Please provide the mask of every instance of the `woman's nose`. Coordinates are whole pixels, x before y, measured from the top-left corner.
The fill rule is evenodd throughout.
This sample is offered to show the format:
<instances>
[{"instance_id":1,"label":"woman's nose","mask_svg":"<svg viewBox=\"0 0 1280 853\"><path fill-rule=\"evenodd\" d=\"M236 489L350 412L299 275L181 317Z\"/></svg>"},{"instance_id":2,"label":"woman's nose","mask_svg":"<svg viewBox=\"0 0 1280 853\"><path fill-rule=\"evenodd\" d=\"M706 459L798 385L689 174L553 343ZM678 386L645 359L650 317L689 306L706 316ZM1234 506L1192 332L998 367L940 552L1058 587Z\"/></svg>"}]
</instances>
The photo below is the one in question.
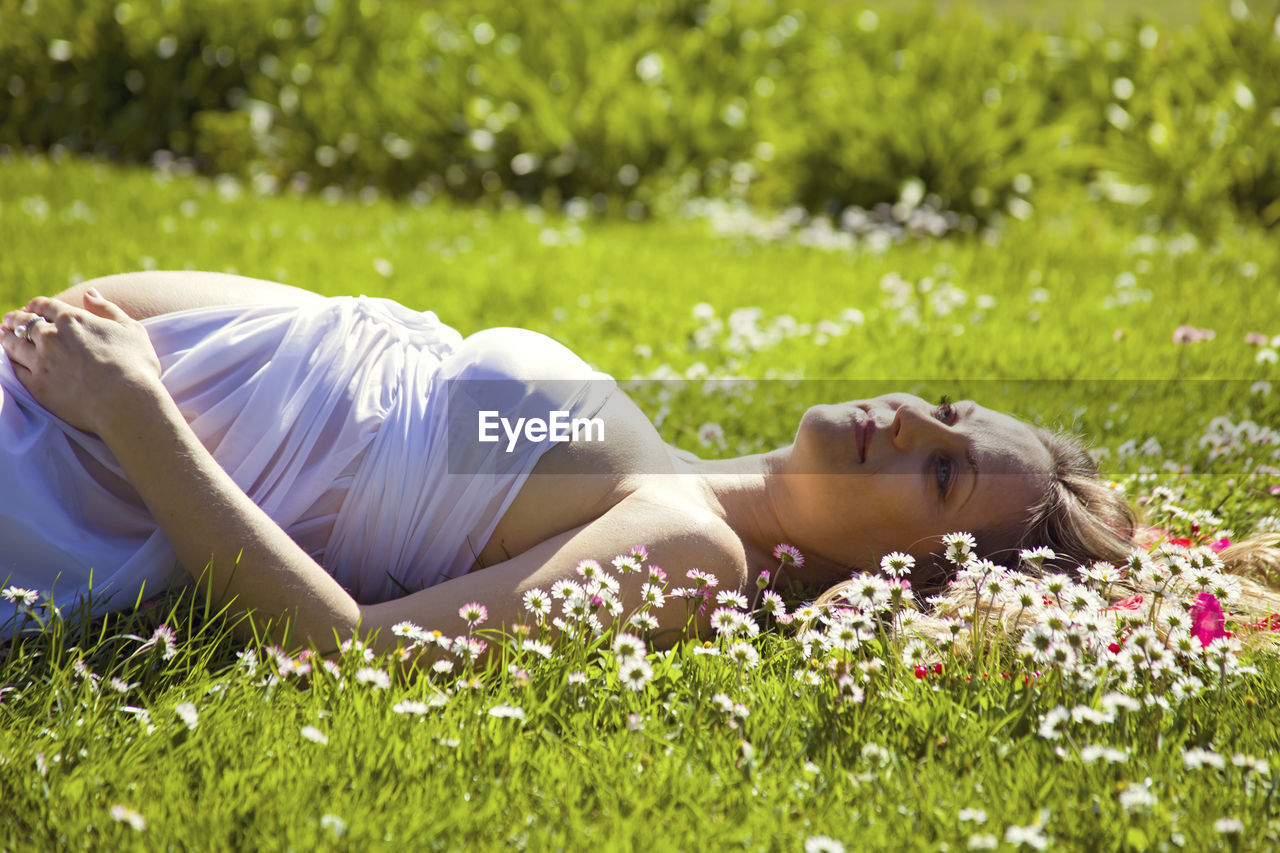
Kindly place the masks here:
<instances>
[{"instance_id":1,"label":"woman's nose","mask_svg":"<svg viewBox=\"0 0 1280 853\"><path fill-rule=\"evenodd\" d=\"M929 430L931 424L941 426L927 413L919 410L916 406L908 405L902 405L895 411L891 431L891 438L894 446L901 450L909 449L914 441Z\"/></svg>"}]
</instances>

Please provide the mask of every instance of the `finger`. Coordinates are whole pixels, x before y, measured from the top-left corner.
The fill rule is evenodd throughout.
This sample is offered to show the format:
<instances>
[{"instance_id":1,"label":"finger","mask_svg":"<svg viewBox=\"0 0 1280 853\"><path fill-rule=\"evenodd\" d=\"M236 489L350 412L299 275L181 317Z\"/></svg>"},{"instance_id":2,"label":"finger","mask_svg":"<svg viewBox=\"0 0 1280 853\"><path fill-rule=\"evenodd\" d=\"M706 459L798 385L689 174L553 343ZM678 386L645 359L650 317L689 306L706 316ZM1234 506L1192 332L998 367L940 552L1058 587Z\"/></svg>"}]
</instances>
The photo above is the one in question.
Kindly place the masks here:
<instances>
[{"instance_id":1,"label":"finger","mask_svg":"<svg viewBox=\"0 0 1280 853\"><path fill-rule=\"evenodd\" d=\"M19 340L34 343L35 338L41 333L51 330L53 324L42 315L21 310L11 312L5 319L9 321L8 330Z\"/></svg>"},{"instance_id":2,"label":"finger","mask_svg":"<svg viewBox=\"0 0 1280 853\"><path fill-rule=\"evenodd\" d=\"M36 297L27 304L26 311L40 315L49 320L54 321L64 314L76 311L74 307L67 303L51 297Z\"/></svg>"},{"instance_id":3,"label":"finger","mask_svg":"<svg viewBox=\"0 0 1280 853\"><path fill-rule=\"evenodd\" d=\"M0 333L0 346L8 356L16 372L26 385L27 381L22 377L30 377L29 364L35 350L34 345L17 336L14 332L8 329L2 329Z\"/></svg>"},{"instance_id":4,"label":"finger","mask_svg":"<svg viewBox=\"0 0 1280 853\"><path fill-rule=\"evenodd\" d=\"M18 327L30 321L34 315L23 309L16 309L5 314L0 325L1 326L11 332L15 331Z\"/></svg>"},{"instance_id":5,"label":"finger","mask_svg":"<svg viewBox=\"0 0 1280 853\"><path fill-rule=\"evenodd\" d=\"M83 301L86 309L97 315L120 322L124 322L130 319L129 315L115 303L107 299L95 288L89 288L84 295Z\"/></svg>"}]
</instances>

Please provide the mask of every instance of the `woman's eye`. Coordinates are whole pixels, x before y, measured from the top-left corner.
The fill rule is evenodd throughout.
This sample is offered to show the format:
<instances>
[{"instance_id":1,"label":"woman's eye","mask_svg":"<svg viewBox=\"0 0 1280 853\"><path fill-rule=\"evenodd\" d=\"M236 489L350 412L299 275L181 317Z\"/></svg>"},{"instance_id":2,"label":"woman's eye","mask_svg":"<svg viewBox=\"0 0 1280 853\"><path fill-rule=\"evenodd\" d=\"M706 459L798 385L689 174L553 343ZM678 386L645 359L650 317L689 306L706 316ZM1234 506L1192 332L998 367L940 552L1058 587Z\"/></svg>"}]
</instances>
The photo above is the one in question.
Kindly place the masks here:
<instances>
[{"instance_id":1,"label":"woman's eye","mask_svg":"<svg viewBox=\"0 0 1280 853\"><path fill-rule=\"evenodd\" d=\"M951 423L955 416L955 412L948 396L943 395L933 413L937 418L945 423Z\"/></svg>"},{"instance_id":2,"label":"woman's eye","mask_svg":"<svg viewBox=\"0 0 1280 853\"><path fill-rule=\"evenodd\" d=\"M938 487L940 496L945 499L951 481L953 476L955 467L953 461L945 457L940 457L937 464L937 469Z\"/></svg>"}]
</instances>

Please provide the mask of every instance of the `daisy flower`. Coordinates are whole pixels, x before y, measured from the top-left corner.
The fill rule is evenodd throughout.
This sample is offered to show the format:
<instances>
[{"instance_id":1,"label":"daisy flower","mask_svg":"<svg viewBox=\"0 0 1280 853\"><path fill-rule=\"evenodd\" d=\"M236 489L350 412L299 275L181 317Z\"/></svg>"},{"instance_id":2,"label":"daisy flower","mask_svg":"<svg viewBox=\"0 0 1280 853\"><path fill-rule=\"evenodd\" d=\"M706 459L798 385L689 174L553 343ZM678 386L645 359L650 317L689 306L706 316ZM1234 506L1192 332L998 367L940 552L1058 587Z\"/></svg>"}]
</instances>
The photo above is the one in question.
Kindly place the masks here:
<instances>
[{"instance_id":1,"label":"daisy flower","mask_svg":"<svg viewBox=\"0 0 1280 853\"><path fill-rule=\"evenodd\" d=\"M722 590L716 594L715 599L717 604L733 607L741 610L745 610L749 607L749 603L746 597L737 591L731 590Z\"/></svg>"},{"instance_id":2,"label":"daisy flower","mask_svg":"<svg viewBox=\"0 0 1280 853\"><path fill-rule=\"evenodd\" d=\"M141 831L145 829L147 824L142 815L134 809L124 805L118 804L110 806L109 814L113 821L120 823L127 823L130 827L136 831Z\"/></svg>"},{"instance_id":3,"label":"daisy flower","mask_svg":"<svg viewBox=\"0 0 1280 853\"><path fill-rule=\"evenodd\" d=\"M665 584L667 580L667 576L664 570L660 567L656 565L650 565L648 568L648 576L650 584Z\"/></svg>"},{"instance_id":4,"label":"daisy flower","mask_svg":"<svg viewBox=\"0 0 1280 853\"><path fill-rule=\"evenodd\" d=\"M695 582L696 586L700 589L714 587L718 586L718 577L713 574L696 569L692 569L686 572L686 576Z\"/></svg>"},{"instance_id":5,"label":"daisy flower","mask_svg":"<svg viewBox=\"0 0 1280 853\"><path fill-rule=\"evenodd\" d=\"M1119 794L1118 799L1121 806L1127 811L1148 810L1156 804L1156 797L1146 786L1138 783L1131 783L1126 789Z\"/></svg>"},{"instance_id":6,"label":"daisy flower","mask_svg":"<svg viewBox=\"0 0 1280 853\"><path fill-rule=\"evenodd\" d=\"M530 651L546 659L550 659L553 653L553 647L549 644L532 639L524 639L521 645L521 650L526 651Z\"/></svg>"},{"instance_id":7,"label":"daisy flower","mask_svg":"<svg viewBox=\"0 0 1280 853\"><path fill-rule=\"evenodd\" d=\"M171 628L162 624L155 629L151 638L140 647L138 652L149 648L156 648L160 650L161 660L171 660L177 653L176 636Z\"/></svg>"},{"instance_id":8,"label":"daisy flower","mask_svg":"<svg viewBox=\"0 0 1280 853\"><path fill-rule=\"evenodd\" d=\"M648 613L636 613L628 620L628 624L635 628L644 631L651 631L655 630L659 627L659 623L656 617Z\"/></svg>"},{"instance_id":9,"label":"daisy flower","mask_svg":"<svg viewBox=\"0 0 1280 853\"><path fill-rule=\"evenodd\" d=\"M1217 819L1213 824L1214 831L1220 834L1232 834L1237 835L1243 833L1244 829L1244 824L1239 818L1224 818Z\"/></svg>"},{"instance_id":10,"label":"daisy flower","mask_svg":"<svg viewBox=\"0 0 1280 853\"><path fill-rule=\"evenodd\" d=\"M625 660L639 658L644 658L647 651L644 641L634 635L627 633L619 633L615 639L612 647L614 652L620 660Z\"/></svg>"},{"instance_id":11,"label":"daisy flower","mask_svg":"<svg viewBox=\"0 0 1280 853\"><path fill-rule=\"evenodd\" d=\"M189 730L193 730L197 728L199 720L199 715L196 706L190 702L181 702L175 708L175 713L179 717Z\"/></svg>"},{"instance_id":12,"label":"daisy flower","mask_svg":"<svg viewBox=\"0 0 1280 853\"><path fill-rule=\"evenodd\" d=\"M375 668L369 667L365 667L357 670L354 677L358 682L371 684L374 689L388 689L391 683L389 675L385 671Z\"/></svg>"},{"instance_id":13,"label":"daisy flower","mask_svg":"<svg viewBox=\"0 0 1280 853\"><path fill-rule=\"evenodd\" d=\"M630 554L615 557L612 561L614 568L621 574L639 573L643 568L641 561Z\"/></svg>"},{"instance_id":14,"label":"daisy flower","mask_svg":"<svg viewBox=\"0 0 1280 853\"><path fill-rule=\"evenodd\" d=\"M310 725L301 728L300 733L303 738L314 743L321 745L327 745L329 741L327 736L319 729Z\"/></svg>"},{"instance_id":15,"label":"daisy flower","mask_svg":"<svg viewBox=\"0 0 1280 853\"><path fill-rule=\"evenodd\" d=\"M643 601L652 607L661 609L665 604L665 595L660 587L652 583L644 583L641 591Z\"/></svg>"},{"instance_id":16,"label":"daisy flower","mask_svg":"<svg viewBox=\"0 0 1280 853\"><path fill-rule=\"evenodd\" d=\"M544 591L538 588L527 590L523 597L523 605L526 611L542 619L550 614L552 605L550 596Z\"/></svg>"},{"instance_id":17,"label":"daisy flower","mask_svg":"<svg viewBox=\"0 0 1280 853\"><path fill-rule=\"evenodd\" d=\"M966 532L953 532L943 536L942 540L945 550L945 558L956 565L962 565L966 563L976 547L976 541L972 535Z\"/></svg>"},{"instance_id":18,"label":"daisy flower","mask_svg":"<svg viewBox=\"0 0 1280 853\"><path fill-rule=\"evenodd\" d=\"M520 707L507 704L500 704L494 706L488 710L488 715L498 718L502 718L523 720L526 716L524 710Z\"/></svg>"},{"instance_id":19,"label":"daisy flower","mask_svg":"<svg viewBox=\"0 0 1280 853\"><path fill-rule=\"evenodd\" d=\"M625 687L630 690L638 692L644 688L650 681L653 675L652 669L646 660L640 658L634 658L621 661L619 675Z\"/></svg>"},{"instance_id":20,"label":"daisy flower","mask_svg":"<svg viewBox=\"0 0 1280 853\"><path fill-rule=\"evenodd\" d=\"M644 545L638 544L632 546L628 553L630 557L638 561L643 562L648 559L649 555L647 549Z\"/></svg>"},{"instance_id":21,"label":"daisy flower","mask_svg":"<svg viewBox=\"0 0 1280 853\"><path fill-rule=\"evenodd\" d=\"M727 657L748 669L755 667L759 662L759 654L755 648L750 643L742 642L738 642L730 645L726 652Z\"/></svg>"},{"instance_id":22,"label":"daisy flower","mask_svg":"<svg viewBox=\"0 0 1280 853\"><path fill-rule=\"evenodd\" d=\"M884 556L881 561L881 570L895 578L902 577L910 573L915 564L915 558L902 552L894 551Z\"/></svg>"},{"instance_id":23,"label":"daisy flower","mask_svg":"<svg viewBox=\"0 0 1280 853\"><path fill-rule=\"evenodd\" d=\"M600 575L603 570L599 562L590 558L579 561L574 571L585 580L590 580Z\"/></svg>"},{"instance_id":24,"label":"daisy flower","mask_svg":"<svg viewBox=\"0 0 1280 853\"><path fill-rule=\"evenodd\" d=\"M928 649L924 642L918 639L913 639L904 645L901 653L904 663L908 666L920 665L924 663L928 653Z\"/></svg>"},{"instance_id":25,"label":"daisy flower","mask_svg":"<svg viewBox=\"0 0 1280 853\"><path fill-rule=\"evenodd\" d=\"M582 589L576 582L566 579L554 582L551 588L551 595L557 599L564 599L582 591Z\"/></svg>"},{"instance_id":26,"label":"daisy flower","mask_svg":"<svg viewBox=\"0 0 1280 853\"><path fill-rule=\"evenodd\" d=\"M743 615L734 609L722 607L713 611L710 618L713 629L719 634L723 635L732 636L743 629Z\"/></svg>"},{"instance_id":27,"label":"daisy flower","mask_svg":"<svg viewBox=\"0 0 1280 853\"><path fill-rule=\"evenodd\" d=\"M129 683L117 677L113 676L108 679L108 687L117 693L126 694L139 685L138 682Z\"/></svg>"},{"instance_id":28,"label":"daisy flower","mask_svg":"<svg viewBox=\"0 0 1280 853\"><path fill-rule=\"evenodd\" d=\"M804 567L804 558L802 554L798 549L791 545L783 543L779 543L775 548L773 552L774 558L779 560L782 565L793 565L799 567Z\"/></svg>"},{"instance_id":29,"label":"daisy flower","mask_svg":"<svg viewBox=\"0 0 1280 853\"><path fill-rule=\"evenodd\" d=\"M1006 827L1004 838L1005 841L1016 846L1026 845L1038 850L1044 850L1048 846L1049 840L1044 834L1040 826L1033 824L1025 827L1013 825Z\"/></svg>"},{"instance_id":30,"label":"daisy flower","mask_svg":"<svg viewBox=\"0 0 1280 853\"><path fill-rule=\"evenodd\" d=\"M469 628L474 627L485 622L488 617L488 612L485 606L477 602L470 602L462 606L458 612L460 617L467 622Z\"/></svg>"},{"instance_id":31,"label":"daisy flower","mask_svg":"<svg viewBox=\"0 0 1280 853\"><path fill-rule=\"evenodd\" d=\"M778 593L772 591L768 591L763 594L760 610L777 618L786 615L786 611L785 604L782 598Z\"/></svg>"},{"instance_id":32,"label":"daisy flower","mask_svg":"<svg viewBox=\"0 0 1280 853\"><path fill-rule=\"evenodd\" d=\"M15 586L9 586L0 591L0 595L7 601L21 604L29 607L35 604L39 597L39 592L36 590L28 589Z\"/></svg>"},{"instance_id":33,"label":"daisy flower","mask_svg":"<svg viewBox=\"0 0 1280 853\"><path fill-rule=\"evenodd\" d=\"M842 842L825 835L815 835L806 838L803 845L804 853L845 853L845 847Z\"/></svg>"},{"instance_id":34,"label":"daisy flower","mask_svg":"<svg viewBox=\"0 0 1280 853\"><path fill-rule=\"evenodd\" d=\"M1222 770L1227 762L1223 756L1213 751L1196 747L1186 750L1183 755L1184 764L1187 769L1200 769L1207 766Z\"/></svg>"},{"instance_id":35,"label":"daisy flower","mask_svg":"<svg viewBox=\"0 0 1280 853\"><path fill-rule=\"evenodd\" d=\"M1045 561L1053 560L1056 556L1055 552L1051 549L1047 547L1038 547L1033 549L1022 549L1019 554L1020 560L1033 566L1037 570L1041 569Z\"/></svg>"},{"instance_id":36,"label":"daisy flower","mask_svg":"<svg viewBox=\"0 0 1280 853\"><path fill-rule=\"evenodd\" d=\"M793 613L794 619L802 624L814 621L823 613L822 609L812 604L808 604L801 607Z\"/></svg>"},{"instance_id":37,"label":"daisy flower","mask_svg":"<svg viewBox=\"0 0 1280 853\"><path fill-rule=\"evenodd\" d=\"M428 712L428 706L426 702L405 699L392 705L392 711L397 714L406 715L415 715L419 716L424 715Z\"/></svg>"}]
</instances>

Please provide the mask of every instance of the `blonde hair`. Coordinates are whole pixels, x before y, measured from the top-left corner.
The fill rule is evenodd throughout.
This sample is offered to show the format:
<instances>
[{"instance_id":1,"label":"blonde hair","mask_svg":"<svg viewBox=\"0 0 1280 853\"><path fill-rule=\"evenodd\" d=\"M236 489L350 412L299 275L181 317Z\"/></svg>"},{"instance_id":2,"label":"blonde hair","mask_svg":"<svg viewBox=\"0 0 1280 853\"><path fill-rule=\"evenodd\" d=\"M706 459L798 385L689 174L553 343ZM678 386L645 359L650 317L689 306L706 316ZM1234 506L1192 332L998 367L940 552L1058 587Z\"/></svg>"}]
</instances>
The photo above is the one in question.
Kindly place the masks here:
<instances>
[{"instance_id":1,"label":"blonde hair","mask_svg":"<svg viewBox=\"0 0 1280 853\"><path fill-rule=\"evenodd\" d=\"M986 531L975 531L979 555L1011 569L1019 567L1021 550L1044 547L1054 551L1054 559L1045 561L1042 569L1076 576L1080 567L1098 562L1122 565L1129 562L1136 546L1134 537L1140 526L1140 517L1119 488L1102 480L1096 462L1080 439L1068 432L1029 426L1051 455L1050 485L1044 497L1013 530L996 527ZM1280 613L1280 533L1259 533L1229 546L1217 555L1225 571L1238 576L1242 591L1231 614L1242 621L1255 622ZM1034 624L1035 616L1021 608L994 607L989 599L980 600L971 584L946 585L944 581L915 591L919 594L942 588L941 593L931 598L933 610L915 620L913 631L920 633L944 626L943 618L968 615L985 626L985 642L996 642L1000 635L1017 635ZM1153 591L1141 589L1128 577L1108 586L1107 597L1110 604L1138 593L1149 595ZM1246 645L1273 645L1280 642L1269 630L1242 634L1239 638ZM817 600L818 605L838 602L854 581L844 581L826 590ZM951 572L935 554L932 568L913 576L944 577Z\"/></svg>"}]
</instances>

